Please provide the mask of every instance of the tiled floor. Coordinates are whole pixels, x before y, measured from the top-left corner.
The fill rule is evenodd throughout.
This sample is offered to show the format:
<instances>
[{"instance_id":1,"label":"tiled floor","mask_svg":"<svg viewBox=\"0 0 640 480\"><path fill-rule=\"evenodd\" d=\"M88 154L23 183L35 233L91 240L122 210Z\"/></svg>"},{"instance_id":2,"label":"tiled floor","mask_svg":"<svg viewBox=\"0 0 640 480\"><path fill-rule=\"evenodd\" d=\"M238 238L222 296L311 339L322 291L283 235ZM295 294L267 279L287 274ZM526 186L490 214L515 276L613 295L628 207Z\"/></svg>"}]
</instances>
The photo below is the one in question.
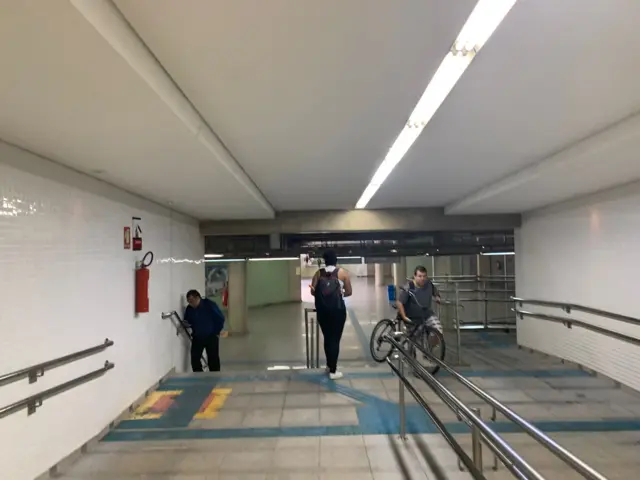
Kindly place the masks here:
<instances>
[{"instance_id":1,"label":"tiled floor","mask_svg":"<svg viewBox=\"0 0 640 480\"><path fill-rule=\"evenodd\" d=\"M458 469L455 455L415 401L407 394L407 427L411 435L406 443L399 440L398 381L385 365L372 365L364 343L376 321L385 315L384 289L366 289L362 286L367 298L351 301L348 324L351 331L345 338L345 378L331 383L323 373L304 370L266 371L278 359L285 366L293 367L303 358L304 337L298 345L291 342L302 332L300 306L275 307L253 317L252 334L244 339L230 339L222 351L228 366L222 374L178 375L162 384L156 395L168 394L159 413L152 409L122 422L93 450L62 474L69 479L282 479L466 479L471 477ZM640 435L640 394L618 387L607 379L591 376L572 365L516 348L513 336L499 332L465 332L462 352L467 366L459 367L462 373L612 480L638 478ZM438 378L462 401L481 410L482 417L546 478L568 480L580 477L499 414L496 422L489 421L492 410L452 377L441 373ZM460 443L470 452L470 436L466 427L426 385L414 379L414 384ZM496 473L490 469L494 461L485 446L484 473L489 480L513 478L502 465ZM242 347L254 348L246 356L252 364L241 362ZM272 330L259 323L272 321Z\"/></svg>"}]
</instances>

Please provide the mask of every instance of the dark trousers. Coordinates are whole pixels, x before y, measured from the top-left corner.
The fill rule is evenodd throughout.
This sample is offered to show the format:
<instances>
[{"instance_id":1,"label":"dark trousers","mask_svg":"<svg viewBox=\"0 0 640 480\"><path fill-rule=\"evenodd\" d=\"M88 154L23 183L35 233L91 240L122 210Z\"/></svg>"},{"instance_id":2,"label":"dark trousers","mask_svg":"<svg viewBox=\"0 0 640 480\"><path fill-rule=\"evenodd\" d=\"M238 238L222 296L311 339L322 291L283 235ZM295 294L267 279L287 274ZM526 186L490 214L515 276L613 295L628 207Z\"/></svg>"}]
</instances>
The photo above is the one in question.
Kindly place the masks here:
<instances>
[{"instance_id":1,"label":"dark trousers","mask_svg":"<svg viewBox=\"0 0 640 480\"><path fill-rule=\"evenodd\" d=\"M191 348L191 363L193 372L202 372L203 370L201 360L203 352L206 350L208 362L209 371L215 372L220 371L219 342L219 335L211 335L204 337L193 337Z\"/></svg>"},{"instance_id":2,"label":"dark trousers","mask_svg":"<svg viewBox=\"0 0 640 480\"><path fill-rule=\"evenodd\" d=\"M346 309L332 311L317 311L317 320L323 333L324 341L324 349L328 368L331 373L336 373L340 347L340 343L346 320Z\"/></svg>"}]
</instances>

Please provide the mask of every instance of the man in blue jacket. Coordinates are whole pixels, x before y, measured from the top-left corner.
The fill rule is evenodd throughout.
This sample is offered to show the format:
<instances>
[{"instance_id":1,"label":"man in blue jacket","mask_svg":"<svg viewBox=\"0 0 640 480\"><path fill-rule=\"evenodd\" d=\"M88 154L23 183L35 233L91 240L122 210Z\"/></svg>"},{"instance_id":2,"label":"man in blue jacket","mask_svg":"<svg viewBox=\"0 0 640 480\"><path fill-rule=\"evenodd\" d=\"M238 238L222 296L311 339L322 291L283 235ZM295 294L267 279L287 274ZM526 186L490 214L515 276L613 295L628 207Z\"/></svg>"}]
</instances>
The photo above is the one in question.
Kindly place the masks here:
<instances>
[{"instance_id":1,"label":"man in blue jacket","mask_svg":"<svg viewBox=\"0 0 640 480\"><path fill-rule=\"evenodd\" d=\"M201 358L204 350L206 350L208 362L209 371L214 372L220 371L219 342L219 336L224 326L225 319L224 315L216 303L206 298L203 299L197 290L190 290L186 296L188 304L184 314L184 320L192 328L191 363L194 372L202 372L203 368L201 362Z\"/></svg>"}]
</instances>

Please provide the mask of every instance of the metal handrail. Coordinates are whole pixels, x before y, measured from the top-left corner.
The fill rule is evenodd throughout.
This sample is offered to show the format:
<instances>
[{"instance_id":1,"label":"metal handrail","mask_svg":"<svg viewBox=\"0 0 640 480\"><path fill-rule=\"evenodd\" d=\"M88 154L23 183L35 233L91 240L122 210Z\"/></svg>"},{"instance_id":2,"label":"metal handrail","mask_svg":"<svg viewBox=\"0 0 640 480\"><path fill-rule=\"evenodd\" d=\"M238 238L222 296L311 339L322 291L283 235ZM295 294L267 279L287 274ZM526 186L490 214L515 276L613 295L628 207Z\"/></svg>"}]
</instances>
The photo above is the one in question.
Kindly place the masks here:
<instances>
[{"instance_id":1,"label":"metal handrail","mask_svg":"<svg viewBox=\"0 0 640 480\"><path fill-rule=\"evenodd\" d=\"M640 325L640 319L608 311L577 304L534 299L527 299L516 297L511 297L512 301L518 303L522 306L526 304L560 308L569 314L573 310L623 322L636 325Z\"/></svg>"},{"instance_id":2,"label":"metal handrail","mask_svg":"<svg viewBox=\"0 0 640 480\"><path fill-rule=\"evenodd\" d=\"M161 312L161 319L170 319L175 318L178 322L179 327L176 327L176 336L179 336L181 331L185 334L191 343L193 342L193 338L192 334L189 330L189 326L180 316L177 311L173 310L168 312ZM203 369L208 369L208 362L203 353L201 356L201 362Z\"/></svg>"},{"instance_id":3,"label":"metal handrail","mask_svg":"<svg viewBox=\"0 0 640 480\"><path fill-rule=\"evenodd\" d=\"M403 367L404 363L400 361L400 368L396 367L388 356L386 361L404 386L411 394L431 419L436 427L469 471L475 480L486 480L486 478L480 470L476 466L473 461L464 450L455 438L446 428L444 424L429 405L406 377L403 372ZM400 433L405 440L407 438L404 431ZM401 428L404 428L404 422L401 421ZM403 417L404 421L404 410L401 410ZM404 396L402 390L400 395ZM404 403L401 407L404 408Z\"/></svg>"},{"instance_id":4,"label":"metal handrail","mask_svg":"<svg viewBox=\"0 0 640 480\"><path fill-rule=\"evenodd\" d=\"M464 417L481 433L481 437L492 450L499 452L506 466L516 477L524 479L544 480L543 476L530 465L499 435L483 422L481 418L462 402L433 376L390 335L386 335L386 339L402 356L401 361L407 362L416 374L429 385L432 389L456 414ZM477 476L470 470L471 475L475 478L485 479L484 475ZM468 468L465 457L459 457ZM401 373L394 368L396 374ZM391 361L387 361L391 366Z\"/></svg>"},{"instance_id":5,"label":"metal handrail","mask_svg":"<svg viewBox=\"0 0 640 480\"><path fill-rule=\"evenodd\" d=\"M568 328L572 328L573 325L601 334L636 345L640 346L640 339L635 337L616 332L605 328L596 326L582 321L564 317L526 311L515 308L512 309L521 319L526 316L563 324Z\"/></svg>"},{"instance_id":6,"label":"metal handrail","mask_svg":"<svg viewBox=\"0 0 640 480\"><path fill-rule=\"evenodd\" d=\"M108 371L114 368L114 364L107 361L102 368L76 378L13 403L4 407L0 408L0 419L8 416L14 413L27 409L28 415L35 413L37 408L41 407L44 401L55 396L87 382L102 376Z\"/></svg>"},{"instance_id":7,"label":"metal handrail","mask_svg":"<svg viewBox=\"0 0 640 480\"><path fill-rule=\"evenodd\" d=\"M434 275L430 277L433 279L459 280L471 281L480 280L480 281L485 280L489 281L494 280L499 281L510 280L515 281L515 275L479 275Z\"/></svg>"},{"instance_id":8,"label":"metal handrail","mask_svg":"<svg viewBox=\"0 0 640 480\"><path fill-rule=\"evenodd\" d=\"M460 302L469 302L467 303L476 302L480 302L499 303L514 303L513 300L507 299L502 299L480 298L462 298L461 297Z\"/></svg>"},{"instance_id":9,"label":"metal handrail","mask_svg":"<svg viewBox=\"0 0 640 480\"><path fill-rule=\"evenodd\" d=\"M514 292L514 289L458 289L458 292L473 293L509 293ZM453 293L453 290L445 289L439 289L439 292L444 293ZM438 282L434 282L435 285L438 285Z\"/></svg>"},{"instance_id":10,"label":"metal handrail","mask_svg":"<svg viewBox=\"0 0 640 480\"><path fill-rule=\"evenodd\" d=\"M30 383L36 382L39 377L43 376L45 372L54 368L68 364L80 359L102 352L107 348L115 344L107 338L102 344L48 361L28 367L6 374L0 376L0 386L4 386L28 377Z\"/></svg>"},{"instance_id":11,"label":"metal handrail","mask_svg":"<svg viewBox=\"0 0 640 480\"><path fill-rule=\"evenodd\" d=\"M445 363L433 355L411 339L407 337L407 341L429 359L444 370L492 407L521 428L539 443L564 462L586 478L590 480L608 480L604 476L595 470L542 432L519 415ZM416 362L423 371L430 375L420 364ZM435 377L431 376L432 380L438 383Z\"/></svg>"}]
</instances>

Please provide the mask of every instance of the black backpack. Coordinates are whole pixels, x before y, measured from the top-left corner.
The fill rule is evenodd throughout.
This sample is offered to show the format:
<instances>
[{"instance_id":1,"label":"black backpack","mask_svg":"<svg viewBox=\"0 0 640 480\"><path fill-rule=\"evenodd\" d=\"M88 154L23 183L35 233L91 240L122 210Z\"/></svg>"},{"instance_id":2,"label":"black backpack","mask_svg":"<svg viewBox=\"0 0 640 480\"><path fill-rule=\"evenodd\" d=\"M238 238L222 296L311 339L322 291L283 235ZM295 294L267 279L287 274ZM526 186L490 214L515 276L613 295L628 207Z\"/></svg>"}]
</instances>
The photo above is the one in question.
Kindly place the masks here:
<instances>
[{"instance_id":1,"label":"black backpack","mask_svg":"<svg viewBox=\"0 0 640 480\"><path fill-rule=\"evenodd\" d=\"M331 272L327 272L324 268L319 271L320 274L316 283L315 292L316 307L325 310L340 310L344 308L342 289L338 276L339 267Z\"/></svg>"}]
</instances>

